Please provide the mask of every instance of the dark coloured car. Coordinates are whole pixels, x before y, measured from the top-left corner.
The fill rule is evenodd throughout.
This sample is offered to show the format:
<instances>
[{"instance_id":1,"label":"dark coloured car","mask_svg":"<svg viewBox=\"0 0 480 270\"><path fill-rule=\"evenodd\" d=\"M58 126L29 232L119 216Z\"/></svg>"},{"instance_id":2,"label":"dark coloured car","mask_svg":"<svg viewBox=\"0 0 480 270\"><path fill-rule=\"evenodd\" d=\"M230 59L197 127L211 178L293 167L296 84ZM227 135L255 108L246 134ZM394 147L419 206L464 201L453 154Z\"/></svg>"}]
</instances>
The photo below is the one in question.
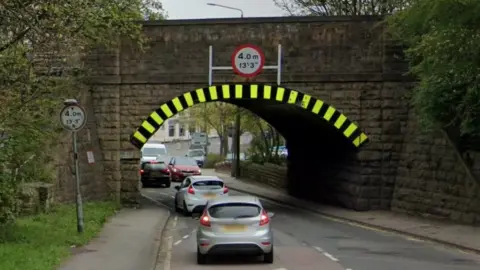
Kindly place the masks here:
<instances>
[{"instance_id":1,"label":"dark coloured car","mask_svg":"<svg viewBox=\"0 0 480 270\"><path fill-rule=\"evenodd\" d=\"M187 176L197 175L201 175L201 170L197 163L194 159L186 157L172 157L168 165L171 175L171 181L174 182L180 182L184 180Z\"/></svg>"},{"instance_id":2,"label":"dark coloured car","mask_svg":"<svg viewBox=\"0 0 480 270\"><path fill-rule=\"evenodd\" d=\"M166 187L170 187L171 183L170 171L167 166L165 162L156 160L158 161L151 161L142 163L140 172L141 174L141 179L143 187L150 185L162 185Z\"/></svg>"}]
</instances>

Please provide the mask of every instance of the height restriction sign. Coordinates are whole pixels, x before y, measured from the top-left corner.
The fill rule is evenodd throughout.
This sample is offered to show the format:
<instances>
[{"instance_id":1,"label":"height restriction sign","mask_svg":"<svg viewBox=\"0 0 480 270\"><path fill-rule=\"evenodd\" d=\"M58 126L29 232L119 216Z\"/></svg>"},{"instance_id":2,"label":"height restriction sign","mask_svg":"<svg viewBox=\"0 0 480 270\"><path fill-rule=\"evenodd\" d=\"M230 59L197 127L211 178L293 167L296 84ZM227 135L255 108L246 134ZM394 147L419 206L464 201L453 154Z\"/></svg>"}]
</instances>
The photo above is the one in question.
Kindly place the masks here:
<instances>
[{"instance_id":1,"label":"height restriction sign","mask_svg":"<svg viewBox=\"0 0 480 270\"><path fill-rule=\"evenodd\" d=\"M261 49L254 45L247 44L237 47L231 57L232 66L234 71L239 75L246 78L253 77L257 75L262 72L264 65L265 61L265 57Z\"/></svg>"}]
</instances>

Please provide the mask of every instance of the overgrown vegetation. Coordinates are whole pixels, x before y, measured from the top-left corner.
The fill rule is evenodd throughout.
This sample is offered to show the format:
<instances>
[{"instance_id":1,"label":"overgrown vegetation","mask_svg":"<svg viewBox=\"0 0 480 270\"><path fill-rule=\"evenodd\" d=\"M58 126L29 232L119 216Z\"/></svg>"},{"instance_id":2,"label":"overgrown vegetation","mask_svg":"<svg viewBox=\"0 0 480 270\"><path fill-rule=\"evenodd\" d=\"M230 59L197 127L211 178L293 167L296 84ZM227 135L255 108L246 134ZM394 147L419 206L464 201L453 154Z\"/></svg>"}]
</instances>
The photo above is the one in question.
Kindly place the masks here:
<instances>
[{"instance_id":1,"label":"overgrown vegetation","mask_svg":"<svg viewBox=\"0 0 480 270\"><path fill-rule=\"evenodd\" d=\"M411 7L394 15L388 19L393 35L407 46L406 55L411 65L410 72L420 80L413 93L412 100L422 125L429 130L443 128L458 145L467 144L478 149L478 144L480 137L480 96L479 87L480 53L479 49L480 43L480 1L474 0L418 0L413 2Z\"/></svg>"},{"instance_id":2,"label":"overgrown vegetation","mask_svg":"<svg viewBox=\"0 0 480 270\"><path fill-rule=\"evenodd\" d=\"M56 207L49 212L35 216L23 218L19 218L13 223L0 227L0 269L5 270L16 270L20 269L39 270L50 270L55 269L65 258L71 254L71 249L85 244L95 236L101 229L107 218L113 215L118 206L113 203L109 202L97 202L84 204L85 222L85 230L83 234L76 233L76 214L74 205L64 205Z\"/></svg>"},{"instance_id":3,"label":"overgrown vegetation","mask_svg":"<svg viewBox=\"0 0 480 270\"><path fill-rule=\"evenodd\" d=\"M411 0L273 0L277 5L291 15L323 16L344 16L367 15L384 15L391 14L395 12L409 7Z\"/></svg>"},{"instance_id":4,"label":"overgrown vegetation","mask_svg":"<svg viewBox=\"0 0 480 270\"><path fill-rule=\"evenodd\" d=\"M144 40L141 34L141 25L134 21L146 18L161 18L162 12L158 1L124 0L115 1L107 0L64 0L28 1L10 0L0 2L0 108L0 184L0 223L6 223L13 220L17 213L17 191L19 183L31 181L51 181L53 177L53 169L49 167L51 157L48 150L61 130L58 125L58 112L62 105L63 99L67 97L79 97L82 77L85 73L81 59L91 46L114 46L120 36L129 37L140 45Z\"/></svg>"}]
</instances>

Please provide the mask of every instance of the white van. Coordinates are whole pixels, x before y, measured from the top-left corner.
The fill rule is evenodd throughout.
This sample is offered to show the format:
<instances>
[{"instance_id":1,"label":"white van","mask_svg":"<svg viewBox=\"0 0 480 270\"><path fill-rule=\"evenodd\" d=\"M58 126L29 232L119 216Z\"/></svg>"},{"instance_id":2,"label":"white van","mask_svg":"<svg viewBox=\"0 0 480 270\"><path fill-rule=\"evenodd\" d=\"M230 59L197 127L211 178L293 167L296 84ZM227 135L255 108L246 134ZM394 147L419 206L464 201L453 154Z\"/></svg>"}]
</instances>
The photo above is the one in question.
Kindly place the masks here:
<instances>
[{"instance_id":1,"label":"white van","mask_svg":"<svg viewBox=\"0 0 480 270\"><path fill-rule=\"evenodd\" d=\"M158 156L163 156L167 155L167 149L165 145L164 144L156 143L145 143L141 150L142 157L141 160L142 164L144 162L152 161L156 160Z\"/></svg>"}]
</instances>

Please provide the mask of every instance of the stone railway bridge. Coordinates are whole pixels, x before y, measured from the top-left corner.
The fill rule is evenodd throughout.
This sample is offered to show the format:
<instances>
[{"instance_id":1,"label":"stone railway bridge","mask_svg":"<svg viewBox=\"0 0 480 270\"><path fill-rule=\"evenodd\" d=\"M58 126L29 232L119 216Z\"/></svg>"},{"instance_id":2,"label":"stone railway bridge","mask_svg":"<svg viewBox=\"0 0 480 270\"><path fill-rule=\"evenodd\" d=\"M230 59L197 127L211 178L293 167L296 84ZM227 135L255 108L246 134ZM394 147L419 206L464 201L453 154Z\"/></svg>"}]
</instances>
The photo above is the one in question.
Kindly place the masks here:
<instances>
[{"instance_id":1,"label":"stone railway bridge","mask_svg":"<svg viewBox=\"0 0 480 270\"><path fill-rule=\"evenodd\" d=\"M139 148L169 117L198 103L224 101L249 109L270 123L285 136L289 149L288 186L290 192L296 196L321 200L358 210L383 209L423 213L444 218L460 218L467 222L474 222L478 217L478 185L472 182L453 149L443 136L418 134L415 118L404 97L414 83L404 76L406 64L400 60L401 50L390 41L384 27L376 17L284 17L280 18L260 18L162 21L144 23L144 30L149 39L147 53L138 52L124 39L120 47L93 51L87 60L95 75L90 81L91 88L84 98L90 116L86 131L89 141L84 143L84 148L93 147L99 158L95 170L104 172L99 180L97 176L93 181L105 183L103 189L125 201L135 200L139 193ZM214 66L227 66L233 49L244 42L259 45L265 52L267 65L275 63L278 43L283 46L282 85L276 86L276 71L265 70L254 82L236 84L232 71L215 71L214 86L208 88L208 45L214 45ZM87 179L84 189L89 189Z\"/></svg>"}]
</instances>

